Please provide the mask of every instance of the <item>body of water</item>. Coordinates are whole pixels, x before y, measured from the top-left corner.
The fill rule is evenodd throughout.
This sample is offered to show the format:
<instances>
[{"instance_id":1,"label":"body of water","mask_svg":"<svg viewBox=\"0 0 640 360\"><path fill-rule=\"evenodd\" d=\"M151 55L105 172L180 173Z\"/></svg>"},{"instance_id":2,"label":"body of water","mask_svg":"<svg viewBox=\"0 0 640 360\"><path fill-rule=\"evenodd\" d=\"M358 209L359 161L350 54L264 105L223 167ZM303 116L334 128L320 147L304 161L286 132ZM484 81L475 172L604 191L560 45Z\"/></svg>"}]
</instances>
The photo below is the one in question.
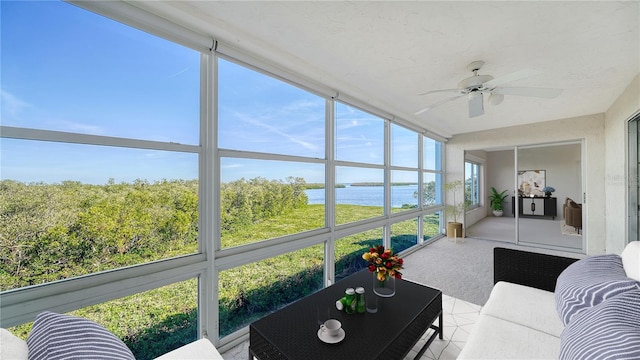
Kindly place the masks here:
<instances>
[{"instance_id":1,"label":"body of water","mask_svg":"<svg viewBox=\"0 0 640 360\"><path fill-rule=\"evenodd\" d=\"M335 188L336 204L348 204L366 206L384 206L384 186L346 186L345 188ZM405 204L414 205L418 206L418 199L414 195L418 190L418 185L405 185L401 186L391 186L391 201L392 207L398 208ZM325 204L325 189L310 189L305 191L309 200L309 204Z\"/></svg>"}]
</instances>

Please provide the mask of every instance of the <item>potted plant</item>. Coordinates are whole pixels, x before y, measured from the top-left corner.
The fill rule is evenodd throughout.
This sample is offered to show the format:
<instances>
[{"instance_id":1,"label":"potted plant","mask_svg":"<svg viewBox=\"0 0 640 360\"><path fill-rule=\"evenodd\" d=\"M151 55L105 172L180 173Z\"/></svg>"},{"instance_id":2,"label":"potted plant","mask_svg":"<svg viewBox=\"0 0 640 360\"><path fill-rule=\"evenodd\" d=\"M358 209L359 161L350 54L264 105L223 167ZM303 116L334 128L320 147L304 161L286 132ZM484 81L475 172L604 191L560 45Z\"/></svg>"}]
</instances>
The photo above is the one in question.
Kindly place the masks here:
<instances>
[{"instance_id":1,"label":"potted plant","mask_svg":"<svg viewBox=\"0 0 640 360\"><path fill-rule=\"evenodd\" d=\"M447 224L447 235L453 235L456 237L464 237L463 232L463 225L460 221L465 211L468 207L468 203L464 201L459 203L456 200L456 192L460 191L463 187L463 183L461 180L457 180L444 184L444 188L445 192L453 194L452 195L453 202L445 206L444 210L445 218L449 220Z\"/></svg>"},{"instance_id":2,"label":"potted plant","mask_svg":"<svg viewBox=\"0 0 640 360\"><path fill-rule=\"evenodd\" d=\"M551 196L554 191L555 193L555 188L554 188L550 186L545 186L542 191L545 193L546 197L550 197Z\"/></svg>"},{"instance_id":3,"label":"potted plant","mask_svg":"<svg viewBox=\"0 0 640 360\"><path fill-rule=\"evenodd\" d=\"M494 216L498 217L503 216L504 206L505 199L507 198L507 189L499 193L493 186L491 189L491 194L489 197L490 205L492 209Z\"/></svg>"}]
</instances>

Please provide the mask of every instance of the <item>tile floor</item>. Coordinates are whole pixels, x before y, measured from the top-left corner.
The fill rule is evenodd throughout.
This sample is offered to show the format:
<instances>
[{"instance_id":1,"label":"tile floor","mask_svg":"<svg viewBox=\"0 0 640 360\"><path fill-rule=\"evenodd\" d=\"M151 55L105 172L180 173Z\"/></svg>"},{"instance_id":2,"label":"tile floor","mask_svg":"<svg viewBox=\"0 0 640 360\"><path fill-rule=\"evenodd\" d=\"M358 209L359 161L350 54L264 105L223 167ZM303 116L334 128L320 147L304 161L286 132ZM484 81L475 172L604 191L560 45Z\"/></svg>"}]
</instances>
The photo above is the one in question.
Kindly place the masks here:
<instances>
[{"instance_id":1,"label":"tile floor","mask_svg":"<svg viewBox=\"0 0 640 360\"><path fill-rule=\"evenodd\" d=\"M443 294L444 332L444 340L436 338L420 359L421 360L451 360L456 359L467 340L468 335L475 323L479 314L481 307ZM225 360L246 360L248 356L248 340L224 353L222 355ZM428 337L432 334L433 330L429 330L408 355L405 360L414 359L417 353Z\"/></svg>"}]
</instances>

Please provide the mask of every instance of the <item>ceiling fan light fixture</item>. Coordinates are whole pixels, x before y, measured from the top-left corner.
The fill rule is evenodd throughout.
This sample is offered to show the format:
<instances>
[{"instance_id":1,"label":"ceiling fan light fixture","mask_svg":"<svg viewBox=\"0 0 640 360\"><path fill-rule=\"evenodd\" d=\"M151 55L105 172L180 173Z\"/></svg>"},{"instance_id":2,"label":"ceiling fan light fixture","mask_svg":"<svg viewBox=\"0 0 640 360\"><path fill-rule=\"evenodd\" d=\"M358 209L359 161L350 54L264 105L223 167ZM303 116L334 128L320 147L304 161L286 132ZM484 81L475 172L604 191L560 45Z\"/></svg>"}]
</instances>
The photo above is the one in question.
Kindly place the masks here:
<instances>
[{"instance_id":1,"label":"ceiling fan light fixture","mask_svg":"<svg viewBox=\"0 0 640 360\"><path fill-rule=\"evenodd\" d=\"M448 89L432 90L418 94L423 95L440 92L457 92L459 95L436 102L414 114L417 115L459 98L467 97L469 105L469 117L476 117L484 114L483 101L484 95L487 95L487 102L493 105L498 105L502 103L504 99L504 95L510 95L544 98L545 99L552 99L558 96L562 93L562 89L525 87L502 87L501 85L517 80L536 75L541 73L542 71L534 69L525 69L504 75L498 78L485 74L478 74L479 70L483 67L484 62L479 60L471 63L467 66L468 71L473 72L473 76L467 77L459 82L456 89Z\"/></svg>"},{"instance_id":2,"label":"ceiling fan light fixture","mask_svg":"<svg viewBox=\"0 0 640 360\"><path fill-rule=\"evenodd\" d=\"M504 95L502 94L497 94L491 93L489 96L488 100L491 105L499 105L504 99Z\"/></svg>"}]
</instances>

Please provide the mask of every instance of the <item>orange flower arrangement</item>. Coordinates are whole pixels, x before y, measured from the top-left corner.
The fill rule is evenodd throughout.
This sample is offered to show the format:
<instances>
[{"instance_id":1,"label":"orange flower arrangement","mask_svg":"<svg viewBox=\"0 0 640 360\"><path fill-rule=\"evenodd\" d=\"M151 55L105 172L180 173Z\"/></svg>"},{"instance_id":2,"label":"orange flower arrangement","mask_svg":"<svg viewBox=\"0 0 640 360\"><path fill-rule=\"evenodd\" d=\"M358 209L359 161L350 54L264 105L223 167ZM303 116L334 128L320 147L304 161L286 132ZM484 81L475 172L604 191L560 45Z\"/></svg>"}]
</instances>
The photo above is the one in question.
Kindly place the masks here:
<instances>
[{"instance_id":1,"label":"orange flower arrangement","mask_svg":"<svg viewBox=\"0 0 640 360\"><path fill-rule=\"evenodd\" d=\"M403 268L403 259L393 253L392 249L385 249L384 246L371 247L368 252L365 252L362 256L363 259L369 262L368 268L370 272L376 272L378 281L384 281L391 277L398 279L402 279L402 274L399 270Z\"/></svg>"}]
</instances>

